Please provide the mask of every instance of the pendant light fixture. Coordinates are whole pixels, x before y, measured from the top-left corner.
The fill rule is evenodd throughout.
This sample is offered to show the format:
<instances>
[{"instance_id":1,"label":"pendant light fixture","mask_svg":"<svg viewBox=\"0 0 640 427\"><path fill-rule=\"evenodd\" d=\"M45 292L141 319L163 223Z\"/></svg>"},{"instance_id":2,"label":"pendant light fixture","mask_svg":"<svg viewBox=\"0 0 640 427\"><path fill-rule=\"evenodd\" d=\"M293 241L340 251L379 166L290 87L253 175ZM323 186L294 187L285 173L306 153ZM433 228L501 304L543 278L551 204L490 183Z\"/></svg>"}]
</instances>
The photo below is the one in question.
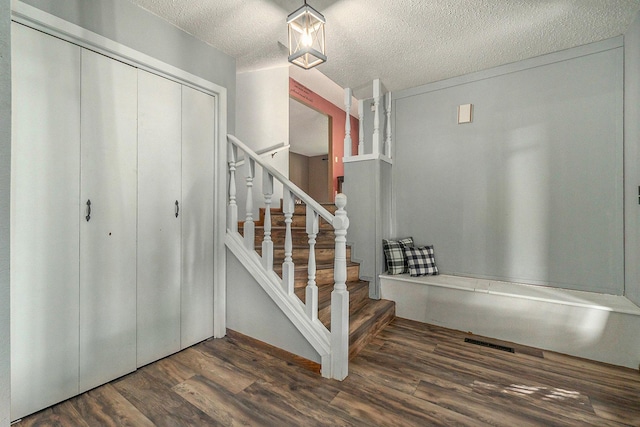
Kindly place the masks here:
<instances>
[{"instance_id":1,"label":"pendant light fixture","mask_svg":"<svg viewBox=\"0 0 640 427\"><path fill-rule=\"evenodd\" d=\"M288 61L305 69L309 69L327 61L325 50L325 19L323 15L307 4L305 0L304 5L292 13L287 17L288 31L289 53Z\"/></svg>"}]
</instances>

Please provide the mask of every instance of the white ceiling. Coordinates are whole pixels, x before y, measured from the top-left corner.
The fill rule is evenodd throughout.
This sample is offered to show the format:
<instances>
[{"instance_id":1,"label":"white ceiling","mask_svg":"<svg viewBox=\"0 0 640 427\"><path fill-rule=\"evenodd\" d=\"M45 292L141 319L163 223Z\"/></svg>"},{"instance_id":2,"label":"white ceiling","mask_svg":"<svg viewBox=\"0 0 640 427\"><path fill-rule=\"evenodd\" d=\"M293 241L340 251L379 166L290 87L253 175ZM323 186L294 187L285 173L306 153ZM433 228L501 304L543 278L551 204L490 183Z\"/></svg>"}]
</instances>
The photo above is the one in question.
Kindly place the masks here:
<instances>
[{"instance_id":1,"label":"white ceiling","mask_svg":"<svg viewBox=\"0 0 640 427\"><path fill-rule=\"evenodd\" d=\"M318 70L342 87L352 87L359 98L368 92L372 79L379 78L388 90L396 91L620 35L624 33L640 9L640 0L308 0L309 4L325 15L326 23L328 62L318 66ZM286 16L303 4L303 0L130 0L211 45L236 58L238 72L286 65L287 50L284 46L287 39Z\"/></svg>"}]
</instances>

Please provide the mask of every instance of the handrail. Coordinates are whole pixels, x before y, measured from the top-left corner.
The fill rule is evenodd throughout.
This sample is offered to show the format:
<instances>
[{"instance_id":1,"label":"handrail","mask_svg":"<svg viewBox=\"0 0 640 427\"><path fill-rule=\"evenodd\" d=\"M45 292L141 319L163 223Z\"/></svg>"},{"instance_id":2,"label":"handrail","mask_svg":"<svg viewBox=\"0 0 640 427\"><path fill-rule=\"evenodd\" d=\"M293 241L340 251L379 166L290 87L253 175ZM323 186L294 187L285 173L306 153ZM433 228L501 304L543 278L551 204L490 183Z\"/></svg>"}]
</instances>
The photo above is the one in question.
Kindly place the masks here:
<instances>
[{"instance_id":1,"label":"handrail","mask_svg":"<svg viewBox=\"0 0 640 427\"><path fill-rule=\"evenodd\" d=\"M348 375L349 333L349 294L346 283L347 279L346 237L349 221L346 210L347 199L344 194L337 194L335 202L336 210L334 215L308 195L272 166L264 162L259 155L233 135L227 135L229 147L228 154L229 187L227 208L228 246L239 258L247 256L262 261L257 263L242 263L267 292L289 318L307 340L319 353L322 360L322 376L342 380ZM316 267L315 253L316 239L319 233L319 218L326 220L333 228L335 244L334 253L334 277L330 308L331 326L330 332L318 319L318 287L316 283ZM295 273L293 235L293 221L296 197L306 204L306 231L309 247L304 303L295 293ZM274 240L272 236L271 206L274 193L274 179L283 184L282 212L285 224L284 253L280 278L274 272ZM264 204L262 252L257 259L253 196L256 162L262 169L262 193ZM242 224L242 244L238 245L239 240L238 225L238 207L236 179L238 149L245 153L244 178L246 187L245 218Z\"/></svg>"},{"instance_id":2,"label":"handrail","mask_svg":"<svg viewBox=\"0 0 640 427\"><path fill-rule=\"evenodd\" d=\"M290 144L286 144L285 142L282 142L255 152L257 155L262 156L266 154L271 154L272 158L277 152L290 148ZM236 166L241 166L244 162L244 157L239 157L236 163Z\"/></svg>"},{"instance_id":3,"label":"handrail","mask_svg":"<svg viewBox=\"0 0 640 427\"><path fill-rule=\"evenodd\" d=\"M302 190L276 169L272 166L266 163L250 148L237 138L234 135L228 134L227 139L239 148L249 157L259 164L263 169L267 171L308 206L314 210L323 218L331 224L333 223L335 216L320 204L308 195Z\"/></svg>"}]
</instances>

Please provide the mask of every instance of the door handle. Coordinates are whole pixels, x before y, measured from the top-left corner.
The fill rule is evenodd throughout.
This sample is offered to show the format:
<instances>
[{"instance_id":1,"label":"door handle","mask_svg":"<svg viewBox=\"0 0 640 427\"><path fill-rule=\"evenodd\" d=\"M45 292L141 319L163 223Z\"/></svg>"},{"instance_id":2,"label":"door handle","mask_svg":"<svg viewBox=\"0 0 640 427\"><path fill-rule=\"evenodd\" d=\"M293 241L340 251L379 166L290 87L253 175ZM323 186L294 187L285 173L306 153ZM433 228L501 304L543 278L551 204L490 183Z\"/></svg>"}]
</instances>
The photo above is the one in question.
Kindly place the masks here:
<instances>
[{"instance_id":1,"label":"door handle","mask_svg":"<svg viewBox=\"0 0 640 427\"><path fill-rule=\"evenodd\" d=\"M176 199L175 204L175 217L177 218L179 215L179 203Z\"/></svg>"},{"instance_id":2,"label":"door handle","mask_svg":"<svg viewBox=\"0 0 640 427\"><path fill-rule=\"evenodd\" d=\"M85 216L87 223L90 219L91 217L91 203L89 199L88 199L86 203L87 209L87 213L86 218Z\"/></svg>"}]
</instances>

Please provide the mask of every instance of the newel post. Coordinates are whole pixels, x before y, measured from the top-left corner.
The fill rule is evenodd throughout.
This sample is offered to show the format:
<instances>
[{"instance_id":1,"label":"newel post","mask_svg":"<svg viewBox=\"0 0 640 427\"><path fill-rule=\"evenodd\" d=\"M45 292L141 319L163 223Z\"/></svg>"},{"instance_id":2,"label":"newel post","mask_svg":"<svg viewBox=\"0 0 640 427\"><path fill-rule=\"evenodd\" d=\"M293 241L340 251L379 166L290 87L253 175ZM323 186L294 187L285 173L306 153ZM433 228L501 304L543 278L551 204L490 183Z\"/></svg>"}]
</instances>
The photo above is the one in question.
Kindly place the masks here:
<instances>
[{"instance_id":1,"label":"newel post","mask_svg":"<svg viewBox=\"0 0 640 427\"><path fill-rule=\"evenodd\" d=\"M227 209L227 228L234 232L238 232L238 213L236 199L237 192L236 189L236 178L237 148L233 143L229 143L228 151L227 152L228 156L229 182L229 199Z\"/></svg>"},{"instance_id":2,"label":"newel post","mask_svg":"<svg viewBox=\"0 0 640 427\"><path fill-rule=\"evenodd\" d=\"M332 378L340 380L344 379L348 374L349 340L349 295L346 284L347 276L346 243L346 237L349 221L345 208L348 198L343 194L337 194L335 203L338 208L334 217L333 224L335 235L334 288L331 295L331 364Z\"/></svg>"},{"instance_id":3,"label":"newel post","mask_svg":"<svg viewBox=\"0 0 640 427\"><path fill-rule=\"evenodd\" d=\"M345 106L346 116L345 127L344 150L344 157L348 157L352 156L352 143L351 132L350 113L352 101L352 90L349 88L345 88Z\"/></svg>"}]
</instances>

